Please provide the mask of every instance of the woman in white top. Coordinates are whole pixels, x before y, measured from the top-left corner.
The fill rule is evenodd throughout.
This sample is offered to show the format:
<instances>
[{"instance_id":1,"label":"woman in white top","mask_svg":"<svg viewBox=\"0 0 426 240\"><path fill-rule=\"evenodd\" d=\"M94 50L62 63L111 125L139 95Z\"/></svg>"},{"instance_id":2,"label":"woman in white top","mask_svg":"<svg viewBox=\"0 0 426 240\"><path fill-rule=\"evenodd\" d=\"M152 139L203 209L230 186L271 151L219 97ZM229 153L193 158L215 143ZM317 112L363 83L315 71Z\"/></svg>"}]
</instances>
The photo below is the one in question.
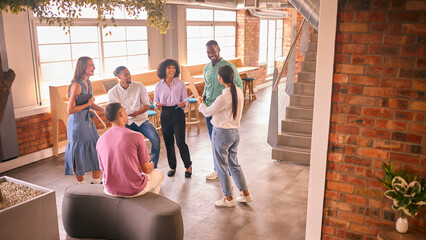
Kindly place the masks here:
<instances>
[{"instance_id":1,"label":"woman in white top","mask_svg":"<svg viewBox=\"0 0 426 240\"><path fill-rule=\"evenodd\" d=\"M214 162L215 168L225 196L221 199L215 202L215 205L219 207L235 207L235 202L232 196L232 188L229 173L231 174L234 181L241 192L236 200L239 202L251 202L252 198L248 191L248 189L242 169L238 163L237 152L239 141L239 133L238 129L240 125L241 118L244 100L242 89L236 87L233 81L234 74L233 69L229 66L223 66L218 69L218 81L226 87L212 105L208 108L202 101L202 97L198 98L198 102L200 103L199 110L206 117L212 116L211 122L213 126L212 139L212 143Z\"/></svg>"}]
</instances>

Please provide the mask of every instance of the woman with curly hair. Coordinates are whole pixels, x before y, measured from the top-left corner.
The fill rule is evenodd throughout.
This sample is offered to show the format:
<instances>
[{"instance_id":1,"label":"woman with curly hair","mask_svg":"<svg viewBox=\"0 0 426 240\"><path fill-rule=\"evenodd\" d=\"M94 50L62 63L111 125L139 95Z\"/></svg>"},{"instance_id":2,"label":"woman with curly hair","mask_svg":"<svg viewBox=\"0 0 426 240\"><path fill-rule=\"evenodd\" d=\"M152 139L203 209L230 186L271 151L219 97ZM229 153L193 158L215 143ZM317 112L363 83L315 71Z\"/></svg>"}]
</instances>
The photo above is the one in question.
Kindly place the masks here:
<instances>
[{"instance_id":1,"label":"woman with curly hair","mask_svg":"<svg viewBox=\"0 0 426 240\"><path fill-rule=\"evenodd\" d=\"M176 169L176 157L174 143L174 138L176 138L176 142L183 162L186 169L185 174L185 178L190 178L192 174L192 164L188 146L185 141L185 129L186 125L185 120L185 114L183 110L187 105L182 101L187 97L187 91L184 82L179 79L180 69L178 62L172 59L164 59L159 63L157 70L157 75L160 80L155 86L154 101L157 107L161 109L161 125L164 141L166 148L168 161L170 169L167 174L170 177L174 176Z\"/></svg>"}]
</instances>

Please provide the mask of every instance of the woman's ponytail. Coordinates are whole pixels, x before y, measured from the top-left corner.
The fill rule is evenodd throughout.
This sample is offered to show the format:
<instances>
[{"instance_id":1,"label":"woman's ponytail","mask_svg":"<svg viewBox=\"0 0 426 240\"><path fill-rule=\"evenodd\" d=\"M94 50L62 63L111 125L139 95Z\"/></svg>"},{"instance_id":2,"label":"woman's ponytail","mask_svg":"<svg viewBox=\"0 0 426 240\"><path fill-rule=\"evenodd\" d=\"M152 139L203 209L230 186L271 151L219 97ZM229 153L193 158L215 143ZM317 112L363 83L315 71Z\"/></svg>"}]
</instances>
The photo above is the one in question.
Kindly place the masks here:
<instances>
[{"instance_id":1,"label":"woman's ponytail","mask_svg":"<svg viewBox=\"0 0 426 240\"><path fill-rule=\"evenodd\" d=\"M218 74L221 78L222 77L224 83L232 85L230 87L232 99L232 109L233 119L235 119L237 114L238 101L237 98L237 92L236 87L233 81L234 79L234 72L231 66L226 65L221 67L218 70Z\"/></svg>"}]
</instances>

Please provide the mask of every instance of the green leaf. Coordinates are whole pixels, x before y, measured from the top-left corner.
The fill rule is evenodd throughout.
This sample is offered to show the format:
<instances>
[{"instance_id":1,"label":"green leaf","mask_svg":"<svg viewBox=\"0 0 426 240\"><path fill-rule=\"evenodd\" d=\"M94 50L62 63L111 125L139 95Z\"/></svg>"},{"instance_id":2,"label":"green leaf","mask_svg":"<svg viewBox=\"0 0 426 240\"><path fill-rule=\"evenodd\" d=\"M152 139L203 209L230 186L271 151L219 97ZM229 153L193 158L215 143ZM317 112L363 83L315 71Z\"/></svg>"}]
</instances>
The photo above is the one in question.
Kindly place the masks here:
<instances>
[{"instance_id":1,"label":"green leaf","mask_svg":"<svg viewBox=\"0 0 426 240\"><path fill-rule=\"evenodd\" d=\"M392 190L389 190L385 192L384 195L390 199L394 200L395 199L399 198L401 196L399 195L398 195L396 191Z\"/></svg>"},{"instance_id":2,"label":"green leaf","mask_svg":"<svg viewBox=\"0 0 426 240\"><path fill-rule=\"evenodd\" d=\"M403 196L408 197L414 197L415 195L420 193L421 191L421 186L419 182L415 181L412 182L407 186L405 195Z\"/></svg>"}]
</instances>

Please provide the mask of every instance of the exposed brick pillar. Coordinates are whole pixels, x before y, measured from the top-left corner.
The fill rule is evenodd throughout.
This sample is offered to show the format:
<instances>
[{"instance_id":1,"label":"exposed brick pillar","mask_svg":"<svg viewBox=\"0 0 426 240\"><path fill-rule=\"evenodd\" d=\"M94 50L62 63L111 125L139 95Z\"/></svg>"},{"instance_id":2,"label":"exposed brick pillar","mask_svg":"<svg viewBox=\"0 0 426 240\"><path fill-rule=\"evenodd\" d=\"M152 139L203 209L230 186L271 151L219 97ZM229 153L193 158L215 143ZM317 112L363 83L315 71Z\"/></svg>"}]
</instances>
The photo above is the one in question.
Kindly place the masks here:
<instances>
[{"instance_id":1,"label":"exposed brick pillar","mask_svg":"<svg viewBox=\"0 0 426 240\"><path fill-rule=\"evenodd\" d=\"M426 108L425 96L426 86L426 54L425 50L426 28L425 19L426 1L394 0L371 1L367 0L339 0L334 77L333 82L332 109L325 197L323 229L323 239L375 239L379 227L383 225L393 226L398 215L391 209L392 201L383 196L385 189L376 178L384 178L384 172L381 167L382 162L394 161L396 169L404 169L411 175L426 176L426 126L425 122ZM417 216L411 219L410 225L417 231L425 233L426 225L426 208L423 207Z\"/></svg>"},{"instance_id":2,"label":"exposed brick pillar","mask_svg":"<svg viewBox=\"0 0 426 240\"><path fill-rule=\"evenodd\" d=\"M260 21L258 17L254 17L250 15L248 11L244 10L237 11L237 35L236 39L237 43L237 56L243 60L244 65L248 66L259 66L260 69L254 73L249 73L248 76L250 77L254 77L256 84L259 84L265 82L266 72L266 66L260 66L258 65L259 43L259 25Z\"/></svg>"}]
</instances>

